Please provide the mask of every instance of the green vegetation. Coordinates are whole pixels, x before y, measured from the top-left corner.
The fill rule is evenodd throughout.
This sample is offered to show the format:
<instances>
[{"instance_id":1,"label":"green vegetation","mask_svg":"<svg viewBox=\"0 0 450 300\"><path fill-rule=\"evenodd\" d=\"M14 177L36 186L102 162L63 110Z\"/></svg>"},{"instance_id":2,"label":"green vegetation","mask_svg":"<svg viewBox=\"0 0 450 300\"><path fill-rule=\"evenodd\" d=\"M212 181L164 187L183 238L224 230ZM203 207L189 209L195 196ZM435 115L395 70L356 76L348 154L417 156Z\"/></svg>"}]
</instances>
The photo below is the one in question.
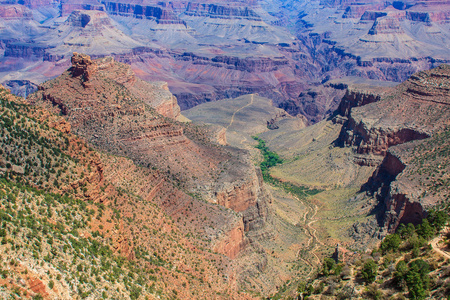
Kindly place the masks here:
<instances>
[{"instance_id":1,"label":"green vegetation","mask_svg":"<svg viewBox=\"0 0 450 300\"><path fill-rule=\"evenodd\" d=\"M298 291L306 299L311 294L305 288L311 286L314 294L323 294L336 299L347 299L353 297L359 299L406 299L422 300L431 297L435 299L447 299L450 291L450 269L447 261L432 251L428 241L439 233L447 225L450 218L448 212L441 210L431 210L421 224L415 226L412 224L400 225L397 232L386 236L381 243L378 249L373 250L370 256L366 254L360 254L347 259L346 263L341 262L337 263L332 259L327 257L323 261L322 269L315 278L299 286ZM359 294L355 294L351 285L365 285Z\"/></svg>"},{"instance_id":2,"label":"green vegetation","mask_svg":"<svg viewBox=\"0 0 450 300\"><path fill-rule=\"evenodd\" d=\"M0 181L0 219L4 242L0 263L0 267L5 267L9 260L19 256L28 258L30 265L40 266L48 270L49 278L47 282L48 288L52 289L56 286L62 287L60 280L64 279L70 289L76 291L81 298L91 297L100 298L101 292L109 290L108 294L114 298L122 298L122 293L117 293L116 288L125 287L124 293L129 295L131 299L137 299L143 290L149 291L150 287L146 282L150 281L150 273L144 268L140 268L133 263L113 253L111 242L105 243L105 238L97 232L93 232L87 227L90 210L85 202L71 197L48 193L13 182L3 177ZM3 273L3 278L14 278L14 268L8 272ZM97 277L95 282L89 278Z\"/></svg>"},{"instance_id":3,"label":"green vegetation","mask_svg":"<svg viewBox=\"0 0 450 300\"><path fill-rule=\"evenodd\" d=\"M310 189L306 187L301 187L293 184L289 182L284 182L270 175L270 168L279 164L283 163L283 161L278 154L270 150L266 145L265 141L256 136L251 137L259 143L255 147L260 150L263 156L264 160L260 164L260 166L264 181L271 184L282 188L286 191L290 193L294 194L300 198L304 198L310 195L314 195L322 191L315 189Z\"/></svg>"},{"instance_id":4,"label":"green vegetation","mask_svg":"<svg viewBox=\"0 0 450 300\"><path fill-rule=\"evenodd\" d=\"M378 267L376 263L371 259L366 262L365 262L361 271L361 275L363 279L366 283L370 283L374 282L378 273L377 270Z\"/></svg>"},{"instance_id":5,"label":"green vegetation","mask_svg":"<svg viewBox=\"0 0 450 300\"><path fill-rule=\"evenodd\" d=\"M269 172L269 168L273 167L274 166L283 162L282 160L277 153L270 151L266 145L265 141L255 136L251 137L258 142L258 145L254 147L261 150L260 151L263 156L264 160L260 163L260 167L264 178L266 180L268 180L270 176Z\"/></svg>"}]
</instances>

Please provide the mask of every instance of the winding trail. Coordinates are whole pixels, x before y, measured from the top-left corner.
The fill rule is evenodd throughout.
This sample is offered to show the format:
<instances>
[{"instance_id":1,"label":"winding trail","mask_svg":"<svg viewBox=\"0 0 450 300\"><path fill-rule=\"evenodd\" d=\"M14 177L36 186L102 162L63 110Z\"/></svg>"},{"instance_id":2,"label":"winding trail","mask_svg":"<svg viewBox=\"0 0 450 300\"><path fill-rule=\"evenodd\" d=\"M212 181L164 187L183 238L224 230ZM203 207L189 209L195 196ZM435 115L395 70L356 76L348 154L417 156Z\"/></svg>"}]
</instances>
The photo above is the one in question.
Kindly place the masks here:
<instances>
[{"instance_id":1,"label":"winding trail","mask_svg":"<svg viewBox=\"0 0 450 300\"><path fill-rule=\"evenodd\" d=\"M304 200L300 200L297 196L293 195L292 196L304 204L307 208L303 216L303 220L304 226L303 228L305 232L309 237L306 247L299 249L297 253L297 258L303 261L311 267L310 273L309 271L308 276L311 276L317 266L321 265L321 261L316 252L317 248L321 245L325 245L318 238L316 234L316 229L311 225L319 220L315 218L318 210L318 206L312 203L310 203ZM308 261L300 256L302 250L307 250L310 255L314 256L315 262ZM297 224L297 226L301 226L301 224Z\"/></svg>"},{"instance_id":2,"label":"winding trail","mask_svg":"<svg viewBox=\"0 0 450 300\"><path fill-rule=\"evenodd\" d=\"M441 250L438 246L438 243L442 240L443 236L448 230L447 228L447 230L443 230L443 233L442 233L437 237L432 240L431 239L430 245L431 243L432 248L435 252L448 259L450 259L450 253L446 251Z\"/></svg>"},{"instance_id":3,"label":"winding trail","mask_svg":"<svg viewBox=\"0 0 450 300\"><path fill-rule=\"evenodd\" d=\"M253 104L254 100L254 94L251 94L251 101L247 104L244 106L240 108L235 111L234 112L232 116L229 124L225 129L228 130L228 129L232 124L234 122L234 118L236 114L237 113L243 109L247 107L248 107Z\"/></svg>"}]
</instances>

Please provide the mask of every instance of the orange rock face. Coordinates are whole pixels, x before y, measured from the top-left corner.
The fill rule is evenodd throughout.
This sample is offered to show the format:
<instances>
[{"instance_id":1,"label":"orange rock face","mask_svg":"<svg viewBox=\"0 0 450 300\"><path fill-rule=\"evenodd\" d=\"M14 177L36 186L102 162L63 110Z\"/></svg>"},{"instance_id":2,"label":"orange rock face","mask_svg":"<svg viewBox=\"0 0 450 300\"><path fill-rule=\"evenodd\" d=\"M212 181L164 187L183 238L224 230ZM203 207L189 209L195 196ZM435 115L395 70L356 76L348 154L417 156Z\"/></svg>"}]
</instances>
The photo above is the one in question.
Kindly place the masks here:
<instances>
[{"instance_id":1,"label":"orange rock face","mask_svg":"<svg viewBox=\"0 0 450 300\"><path fill-rule=\"evenodd\" d=\"M225 254L227 256L232 259L236 258L239 254L245 247L248 241L244 236L244 225L242 221L238 222L234 228L227 232L225 237L217 243L214 247L214 251Z\"/></svg>"},{"instance_id":2,"label":"orange rock face","mask_svg":"<svg viewBox=\"0 0 450 300\"><path fill-rule=\"evenodd\" d=\"M418 73L382 97L380 101L376 101L368 105L352 109L349 119L340 136L340 141L357 148L358 153L385 155L389 147L411 141L430 137L433 132L437 132L449 124L448 117L450 109L450 87L449 82L450 66L444 65L434 69Z\"/></svg>"},{"instance_id":3,"label":"orange rock face","mask_svg":"<svg viewBox=\"0 0 450 300\"><path fill-rule=\"evenodd\" d=\"M235 257L243 248L245 244L244 232L263 225L267 216L265 203L269 198L263 187L262 178L248 157L248 153L241 150L213 145L210 141L215 139L207 129L204 130L194 125L176 123L172 118L179 114L179 108L173 95L168 91L167 84L161 82L147 83L136 78L130 67L115 61L111 58L92 60L87 56L74 54L71 68L61 76L40 86L39 91L29 98L29 102L63 115L71 127L72 131L88 140L92 145L110 153L131 158L134 162L142 166L160 170L158 175L150 176L136 193L145 199L158 202L172 218L185 217L183 205L197 205L196 217L205 213L205 218L210 220L211 212L207 214L203 202L193 202L179 190L170 187L174 182L179 187L212 202L242 213L238 216L227 213L218 212L211 219L217 222L214 228L221 228L222 234L211 233L211 241L219 251L230 257ZM97 171L79 182L74 182L72 188L77 188L87 182L102 182L104 178L104 164L93 160L91 166ZM110 168L109 173L116 176L107 176L108 182L115 182L123 176ZM105 197L93 190L88 195L96 201L105 201ZM230 228L228 224L240 224ZM133 253L128 249L124 249L125 253ZM119 244L127 245L126 241Z\"/></svg>"}]
</instances>

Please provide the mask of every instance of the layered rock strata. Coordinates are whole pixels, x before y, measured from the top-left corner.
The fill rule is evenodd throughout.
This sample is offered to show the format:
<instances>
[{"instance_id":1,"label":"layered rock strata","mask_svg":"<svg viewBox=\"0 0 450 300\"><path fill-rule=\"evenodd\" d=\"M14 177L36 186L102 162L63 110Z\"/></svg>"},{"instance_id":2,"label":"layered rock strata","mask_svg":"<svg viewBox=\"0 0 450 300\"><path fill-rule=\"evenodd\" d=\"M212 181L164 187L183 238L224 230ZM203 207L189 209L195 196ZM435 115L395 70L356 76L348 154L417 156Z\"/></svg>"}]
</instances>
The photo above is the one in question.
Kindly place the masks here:
<instances>
[{"instance_id":1,"label":"layered rock strata","mask_svg":"<svg viewBox=\"0 0 450 300\"><path fill-rule=\"evenodd\" d=\"M86 139L95 146L111 153L130 157L136 163L143 166L158 169L166 174L167 180L174 181L177 185L206 200L230 208L240 216L229 224L234 224L221 236L214 238L217 242L216 248L231 257L236 257L246 245L244 232L263 227L267 216L267 206L265 202L271 199L264 189L261 178L245 151L220 147L211 143L206 131L193 125L178 123L173 119L179 116L179 109L175 99L163 83L148 83L136 78L130 67L115 61L111 57L93 60L88 56L75 53L72 59L72 67L61 76L40 86L38 92L28 98L32 104L45 107L64 116L72 126L72 130ZM183 207L183 202L176 197L171 202L160 203L169 210L175 212Z\"/></svg>"},{"instance_id":2,"label":"layered rock strata","mask_svg":"<svg viewBox=\"0 0 450 300\"><path fill-rule=\"evenodd\" d=\"M342 145L353 146L356 152L362 154L371 154L385 156L383 161L368 183L369 189L378 196L385 209L383 225L390 231L394 231L400 223L419 223L426 214L426 209L437 205L443 198L446 190L443 177L439 178L439 174L448 167L445 156L448 146L448 131L450 111L450 66L444 65L437 68L415 74L405 82L399 85L394 89L376 97L361 97L356 101L342 101L340 112L348 116L348 121L345 123L337 142ZM424 175L424 165L429 165L428 170L439 170L437 177L430 178ZM365 101L373 102L364 106L348 109L352 103L358 104ZM436 191L429 195L430 190Z\"/></svg>"}]
</instances>

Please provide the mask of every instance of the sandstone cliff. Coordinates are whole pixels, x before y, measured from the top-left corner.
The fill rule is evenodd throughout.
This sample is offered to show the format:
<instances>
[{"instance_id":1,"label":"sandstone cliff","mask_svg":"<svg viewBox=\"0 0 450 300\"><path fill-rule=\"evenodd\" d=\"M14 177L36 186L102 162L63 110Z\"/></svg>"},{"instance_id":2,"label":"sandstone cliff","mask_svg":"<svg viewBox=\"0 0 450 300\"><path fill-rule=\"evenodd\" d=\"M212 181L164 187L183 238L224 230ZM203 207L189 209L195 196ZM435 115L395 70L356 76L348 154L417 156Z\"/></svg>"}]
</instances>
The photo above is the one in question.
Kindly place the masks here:
<instances>
[{"instance_id":1,"label":"sandstone cliff","mask_svg":"<svg viewBox=\"0 0 450 300\"><path fill-rule=\"evenodd\" d=\"M147 83L136 78L130 67L108 58L92 60L86 55L75 54L72 58L72 67L61 76L40 86L38 92L29 97L30 103L47 108L63 115L71 125L74 132L85 138L94 146L113 154L130 157L135 163L145 167L161 170L169 180L199 198L222 205L239 213L239 219L230 222L234 225L213 239L217 244L217 250L224 251L233 258L246 246L244 231L263 227L267 214L267 208L264 203L270 199L264 190L260 176L250 160L247 152L229 147L225 148L211 143L208 130L191 124L178 123L173 119L179 115L176 98L172 96L164 83ZM171 207L177 211L184 205L182 199L174 196L170 201L164 201L161 205Z\"/></svg>"},{"instance_id":2,"label":"sandstone cliff","mask_svg":"<svg viewBox=\"0 0 450 300\"><path fill-rule=\"evenodd\" d=\"M374 97L367 98L364 94L356 101L348 101L348 94L343 100L341 108L357 105L366 101L372 103L358 107L341 109L340 113L347 114L348 120L344 125L337 143L354 147L355 152L362 154L372 154L385 156L383 161L366 186L367 190L375 194L382 203L385 211L383 225L390 231L395 230L400 223L419 223L426 214L426 209L438 205L443 198L446 189L445 184L446 179L443 175L447 167L445 155L448 144L448 117L450 113L450 66L443 65L437 68L415 74L409 79L392 90ZM438 173L430 181L430 177L434 172Z\"/></svg>"},{"instance_id":3,"label":"sandstone cliff","mask_svg":"<svg viewBox=\"0 0 450 300\"><path fill-rule=\"evenodd\" d=\"M162 172L138 166L129 159L94 151L86 142L70 132L70 124L61 117L41 108L28 106L24 100L13 96L0 86L1 135L0 170L1 181L0 198L5 201L5 193L15 192L18 207L24 211L19 214L17 206L8 212L18 216L14 220L7 218L8 228L20 228L20 234L14 234L14 245L21 245L21 250L11 252L9 245L3 245L0 252L4 256L17 261L2 281L4 296L18 290L31 297L66 298L79 294L100 298L109 290L108 295L121 298L137 295L156 296L155 288L159 290L158 294L168 295L174 293L185 299L195 294L202 299L216 293L223 294L220 298L238 297L234 283L224 279L237 275L226 267L231 259L242 253L248 242L244 235L242 217L230 210L189 196L179 188ZM28 242L35 237L27 235L29 227L17 224L15 220L24 220L24 213L27 220L39 225L36 232L42 233L42 242L38 255ZM81 275L80 270L84 266L95 266L97 260L103 262L102 270L95 274L87 273ZM131 274L127 280L118 275L113 279L105 274L113 274L115 269ZM97 281L97 289L85 293L80 291L88 289L87 279ZM68 263L73 258L77 259L77 266ZM133 288L139 278L140 289ZM67 265L64 269L56 266Z\"/></svg>"},{"instance_id":4,"label":"sandstone cliff","mask_svg":"<svg viewBox=\"0 0 450 300\"><path fill-rule=\"evenodd\" d=\"M400 85L393 91L384 95L381 100L361 107L352 109L347 124L343 129L339 140L343 144L356 147L357 153L371 153L385 155L387 150L391 146L414 140L428 138L433 132L437 132L449 124L447 118L449 107L449 98L448 74L450 67L446 65L442 66L432 70L419 73L414 75L404 83Z\"/></svg>"}]
</instances>

